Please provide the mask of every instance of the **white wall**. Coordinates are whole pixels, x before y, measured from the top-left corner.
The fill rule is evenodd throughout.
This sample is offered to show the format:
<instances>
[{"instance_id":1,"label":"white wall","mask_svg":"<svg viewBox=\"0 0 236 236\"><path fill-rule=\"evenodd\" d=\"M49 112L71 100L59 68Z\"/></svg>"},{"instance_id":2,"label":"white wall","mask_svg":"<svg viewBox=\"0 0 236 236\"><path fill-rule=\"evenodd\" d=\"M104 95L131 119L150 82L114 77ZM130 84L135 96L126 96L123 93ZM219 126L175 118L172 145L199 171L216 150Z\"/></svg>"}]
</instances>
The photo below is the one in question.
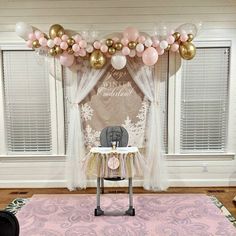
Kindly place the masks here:
<instances>
[{"instance_id":1,"label":"white wall","mask_svg":"<svg viewBox=\"0 0 236 236\"><path fill-rule=\"evenodd\" d=\"M46 32L47 32L51 24L58 23L64 26L65 29L72 29L79 32L83 30L91 29L100 31L104 33L122 31L126 26L131 25L136 27L145 32L152 32L156 24L162 22L174 27L182 23L191 22L195 23L202 22L203 28L196 41L228 40L232 43L231 70L231 87L229 129L229 141L230 153L236 153L236 123L233 118L236 117L236 100L234 96L234 91L236 91L236 83L234 79L236 72L234 68L236 63L236 0L168 0L164 1L156 0L148 0L144 1L136 0L129 1L121 0L102 0L93 1L87 0L62 1L50 0L46 1L36 0L0 0L0 47L5 44L10 44L16 42L21 42L23 41L14 34L14 24L19 21L24 21ZM172 186L206 186L219 185L229 186L236 185L236 163L231 155L224 157L220 156L200 157L177 155L168 156L168 166L170 182ZM0 187L60 187L65 186L65 161L63 157L56 157L46 158L15 157L7 158L0 155ZM172 81L176 80L173 76Z\"/></svg>"}]
</instances>

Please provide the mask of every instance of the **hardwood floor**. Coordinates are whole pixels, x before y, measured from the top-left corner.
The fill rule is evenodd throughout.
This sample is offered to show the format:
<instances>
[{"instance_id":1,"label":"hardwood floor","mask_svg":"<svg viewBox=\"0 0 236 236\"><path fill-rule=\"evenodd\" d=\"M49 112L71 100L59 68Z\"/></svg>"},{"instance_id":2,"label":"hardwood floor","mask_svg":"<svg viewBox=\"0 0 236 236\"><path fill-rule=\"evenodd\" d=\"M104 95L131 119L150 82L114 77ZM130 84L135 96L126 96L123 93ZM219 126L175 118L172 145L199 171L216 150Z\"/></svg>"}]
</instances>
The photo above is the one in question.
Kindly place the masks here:
<instances>
[{"instance_id":1,"label":"hardwood floor","mask_svg":"<svg viewBox=\"0 0 236 236\"><path fill-rule=\"evenodd\" d=\"M96 188L89 188L85 190L79 190L71 192L65 188L45 188L47 189L35 188L31 189L27 188L22 189L0 189L0 209L4 209L6 205L16 198L29 198L35 194L92 194L96 194ZM169 188L167 192L157 193L155 194L172 193L194 193L196 194L201 193L209 195L213 195L217 197L231 213L236 218L236 206L233 201L233 199L236 195L236 187L217 187L201 188L203 187L187 188L180 187L178 188ZM127 188L121 188L117 189L113 188L105 188L105 193L127 193ZM152 193L154 192L147 191L140 187L132 189L136 194L141 193Z\"/></svg>"}]
</instances>

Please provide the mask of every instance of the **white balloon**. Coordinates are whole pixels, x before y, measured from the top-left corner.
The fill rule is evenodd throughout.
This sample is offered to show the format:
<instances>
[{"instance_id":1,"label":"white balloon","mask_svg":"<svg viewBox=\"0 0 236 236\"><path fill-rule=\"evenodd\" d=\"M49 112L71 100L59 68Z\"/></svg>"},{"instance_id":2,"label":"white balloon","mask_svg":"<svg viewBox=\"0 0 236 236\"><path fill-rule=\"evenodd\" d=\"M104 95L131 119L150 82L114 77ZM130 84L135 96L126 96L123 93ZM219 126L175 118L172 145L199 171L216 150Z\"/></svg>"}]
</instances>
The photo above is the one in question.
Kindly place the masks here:
<instances>
[{"instance_id":1,"label":"white balloon","mask_svg":"<svg viewBox=\"0 0 236 236\"><path fill-rule=\"evenodd\" d=\"M190 23L185 23L187 24L183 24L179 26L176 30L176 31L180 32L184 31L188 34L193 34L194 38L196 36L198 31L198 27L194 24Z\"/></svg>"},{"instance_id":2,"label":"white balloon","mask_svg":"<svg viewBox=\"0 0 236 236\"><path fill-rule=\"evenodd\" d=\"M160 43L160 48L165 49L168 47L168 42L166 40L162 40Z\"/></svg>"},{"instance_id":3,"label":"white balloon","mask_svg":"<svg viewBox=\"0 0 236 236\"><path fill-rule=\"evenodd\" d=\"M143 52L144 50L144 45L142 43L138 43L136 47L136 51L139 52Z\"/></svg>"},{"instance_id":4,"label":"white balloon","mask_svg":"<svg viewBox=\"0 0 236 236\"><path fill-rule=\"evenodd\" d=\"M115 55L111 57L111 63L114 69L119 70L123 69L126 65L127 61L126 56L120 55Z\"/></svg>"},{"instance_id":5,"label":"white balloon","mask_svg":"<svg viewBox=\"0 0 236 236\"><path fill-rule=\"evenodd\" d=\"M32 27L26 23L24 22L17 22L15 26L15 31L18 36L26 40L28 39L29 32L30 33L34 32L33 31Z\"/></svg>"},{"instance_id":6,"label":"white balloon","mask_svg":"<svg viewBox=\"0 0 236 236\"><path fill-rule=\"evenodd\" d=\"M151 47L152 45L152 40L149 38L145 40L145 46L147 47Z\"/></svg>"},{"instance_id":7,"label":"white balloon","mask_svg":"<svg viewBox=\"0 0 236 236\"><path fill-rule=\"evenodd\" d=\"M53 48L55 45L54 41L51 39L50 38L47 42L47 46L50 48Z\"/></svg>"}]
</instances>

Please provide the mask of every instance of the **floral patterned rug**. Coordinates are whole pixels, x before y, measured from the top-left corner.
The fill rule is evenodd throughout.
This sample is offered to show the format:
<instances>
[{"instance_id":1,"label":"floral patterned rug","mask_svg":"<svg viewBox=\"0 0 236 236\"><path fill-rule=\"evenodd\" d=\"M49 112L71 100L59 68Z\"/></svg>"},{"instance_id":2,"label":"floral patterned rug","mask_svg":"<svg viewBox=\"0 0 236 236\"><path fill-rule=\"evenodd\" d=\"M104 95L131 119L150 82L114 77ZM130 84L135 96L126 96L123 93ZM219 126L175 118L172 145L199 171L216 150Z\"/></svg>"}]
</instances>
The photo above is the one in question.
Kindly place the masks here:
<instances>
[{"instance_id":1,"label":"floral patterned rug","mask_svg":"<svg viewBox=\"0 0 236 236\"><path fill-rule=\"evenodd\" d=\"M136 212L135 217L124 215L124 211L128 209L128 195L122 194L106 194L101 196L101 205L105 212L104 216L94 217L94 209L96 206L96 195L59 195L35 195L29 199L16 199L8 205L6 209L16 214L19 220L21 229L21 236L27 235L42 236L57 236L88 235L92 236L99 235L110 236L108 235L121 236L150 236L154 235L167 236L202 236L219 235L236 236L236 220L219 201L215 197L211 197L201 194L138 194L134 195L134 204Z\"/></svg>"}]
</instances>

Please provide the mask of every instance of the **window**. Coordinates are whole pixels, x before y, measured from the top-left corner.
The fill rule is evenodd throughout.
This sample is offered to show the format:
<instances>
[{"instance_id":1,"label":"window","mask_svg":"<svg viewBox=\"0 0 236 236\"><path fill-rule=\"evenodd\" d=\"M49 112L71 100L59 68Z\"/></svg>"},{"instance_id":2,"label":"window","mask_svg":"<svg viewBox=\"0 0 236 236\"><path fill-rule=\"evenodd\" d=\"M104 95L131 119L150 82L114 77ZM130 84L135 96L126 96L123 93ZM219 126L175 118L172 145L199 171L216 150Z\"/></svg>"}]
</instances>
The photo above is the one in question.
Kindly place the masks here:
<instances>
[{"instance_id":1,"label":"window","mask_svg":"<svg viewBox=\"0 0 236 236\"><path fill-rule=\"evenodd\" d=\"M2 53L3 83L4 101L5 124L5 128L7 152L9 154L36 154L41 153L46 154L50 154L52 149L52 134L51 121L50 100L49 77L49 69L46 63L38 63L35 52L33 51L14 51L4 50Z\"/></svg>"},{"instance_id":2,"label":"window","mask_svg":"<svg viewBox=\"0 0 236 236\"><path fill-rule=\"evenodd\" d=\"M181 99L180 103L181 108L180 121L180 150L182 153L205 152L226 152L227 140L228 103L228 97L230 54L230 47L210 47L206 48L202 47L197 49L196 57L190 61L183 61L181 75Z\"/></svg>"}]
</instances>

